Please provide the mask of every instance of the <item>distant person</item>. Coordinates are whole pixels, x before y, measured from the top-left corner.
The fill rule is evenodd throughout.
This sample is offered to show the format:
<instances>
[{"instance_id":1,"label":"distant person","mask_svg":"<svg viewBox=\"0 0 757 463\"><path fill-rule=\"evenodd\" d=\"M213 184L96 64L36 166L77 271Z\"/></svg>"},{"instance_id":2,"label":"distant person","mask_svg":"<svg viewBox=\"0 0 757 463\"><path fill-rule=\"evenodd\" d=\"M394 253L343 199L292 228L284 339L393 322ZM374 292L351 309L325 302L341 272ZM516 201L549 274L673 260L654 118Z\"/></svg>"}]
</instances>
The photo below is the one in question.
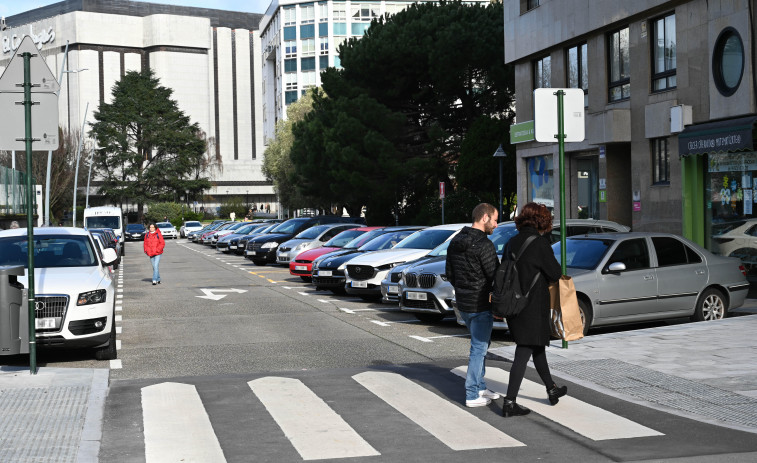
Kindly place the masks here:
<instances>
[{"instance_id":1,"label":"distant person","mask_svg":"<svg viewBox=\"0 0 757 463\"><path fill-rule=\"evenodd\" d=\"M562 274L561 266L555 257L549 239L543 236L551 231L553 221L551 213L546 206L532 202L525 205L520 214L515 217L515 223L519 233L510 240L505 251L505 256L513 254L517 255L527 238L533 235L537 237L529 247L524 250L523 254L516 264L522 288L527 288L538 274L542 277L537 279L530 291L527 306L516 316L507 318L508 328L516 345L513 363L510 370L507 393L504 401L503 417L527 415L531 411L515 402L523 379L528 361L533 357L533 363L542 381L546 387L549 401L554 406L567 392L567 386L558 387L552 379L547 361L545 347L550 344L551 328L550 297L548 287L551 282L558 281Z\"/></svg>"},{"instance_id":2,"label":"distant person","mask_svg":"<svg viewBox=\"0 0 757 463\"><path fill-rule=\"evenodd\" d=\"M155 223L151 223L148 228L148 232L145 236L143 245L145 253L150 259L153 269L152 285L160 284L159 264L161 256L164 250L165 242L161 232L156 226Z\"/></svg>"},{"instance_id":3,"label":"distant person","mask_svg":"<svg viewBox=\"0 0 757 463\"><path fill-rule=\"evenodd\" d=\"M10 225L10 229L19 229L20 227L18 221L13 220Z\"/></svg>"},{"instance_id":4,"label":"distant person","mask_svg":"<svg viewBox=\"0 0 757 463\"><path fill-rule=\"evenodd\" d=\"M489 347L493 323L490 298L492 284L498 263L495 245L487 238L497 226L498 210L490 204L480 203L472 212L472 226L463 228L450 242L447 252L445 273L448 280L454 288L459 313L471 336L468 368L465 383L465 403L467 407L479 407L488 405L491 401L500 398L499 394L488 389L485 380L485 355Z\"/></svg>"}]
</instances>

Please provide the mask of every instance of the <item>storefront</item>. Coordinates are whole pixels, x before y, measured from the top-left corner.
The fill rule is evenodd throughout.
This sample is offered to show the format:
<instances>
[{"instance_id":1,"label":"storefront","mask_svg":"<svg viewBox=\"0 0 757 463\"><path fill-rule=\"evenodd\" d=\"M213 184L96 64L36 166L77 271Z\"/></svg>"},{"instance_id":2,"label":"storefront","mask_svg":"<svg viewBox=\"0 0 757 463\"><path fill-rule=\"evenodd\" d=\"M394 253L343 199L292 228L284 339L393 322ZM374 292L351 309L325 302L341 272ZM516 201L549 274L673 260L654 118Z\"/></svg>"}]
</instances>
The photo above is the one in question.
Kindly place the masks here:
<instances>
[{"instance_id":1,"label":"storefront","mask_svg":"<svg viewBox=\"0 0 757 463\"><path fill-rule=\"evenodd\" d=\"M689 126L679 134L679 153L682 157L684 202L684 234L716 254L739 257L747 270L749 279L757 290L757 182L757 153L754 146L754 126L757 116L744 117Z\"/></svg>"}]
</instances>

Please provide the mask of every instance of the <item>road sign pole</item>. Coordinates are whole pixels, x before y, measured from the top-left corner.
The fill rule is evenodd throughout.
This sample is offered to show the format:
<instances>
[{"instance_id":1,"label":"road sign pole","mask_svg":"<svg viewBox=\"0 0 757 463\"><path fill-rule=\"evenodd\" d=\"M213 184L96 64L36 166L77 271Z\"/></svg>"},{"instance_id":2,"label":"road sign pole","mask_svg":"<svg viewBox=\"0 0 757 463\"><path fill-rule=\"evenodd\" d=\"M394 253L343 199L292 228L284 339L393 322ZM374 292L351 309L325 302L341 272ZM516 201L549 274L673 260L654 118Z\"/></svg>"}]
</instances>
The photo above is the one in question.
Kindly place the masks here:
<instances>
[{"instance_id":1,"label":"road sign pole","mask_svg":"<svg viewBox=\"0 0 757 463\"><path fill-rule=\"evenodd\" d=\"M565 93L562 89L554 93L557 95L557 101L558 133L556 137L558 141L559 171L560 207L560 224L561 260L562 274L566 276L566 227L565 186L564 163L564 141L565 137L564 128L564 103L563 98ZM568 341L562 340L562 348L568 349Z\"/></svg>"},{"instance_id":2,"label":"road sign pole","mask_svg":"<svg viewBox=\"0 0 757 463\"><path fill-rule=\"evenodd\" d=\"M33 222L33 202L34 196L32 192L32 115L31 108L33 104L31 97L31 70L30 61L33 54L26 52L22 54L24 62L24 79L23 86L24 90L25 122L26 163L27 209L27 225L28 283L28 303L29 333L30 374L36 375L37 371L36 360L36 331L35 308L34 249Z\"/></svg>"}]
</instances>

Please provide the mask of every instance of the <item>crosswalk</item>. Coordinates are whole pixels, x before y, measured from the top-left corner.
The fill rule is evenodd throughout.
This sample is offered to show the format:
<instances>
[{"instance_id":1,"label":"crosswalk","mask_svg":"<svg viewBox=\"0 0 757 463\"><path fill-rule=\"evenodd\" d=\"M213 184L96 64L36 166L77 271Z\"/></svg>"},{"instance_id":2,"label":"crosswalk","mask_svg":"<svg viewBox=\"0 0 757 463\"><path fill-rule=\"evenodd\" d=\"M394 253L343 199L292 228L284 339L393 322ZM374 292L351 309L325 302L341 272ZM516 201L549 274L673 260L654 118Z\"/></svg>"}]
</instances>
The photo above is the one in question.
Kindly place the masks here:
<instances>
[{"instance_id":1,"label":"crosswalk","mask_svg":"<svg viewBox=\"0 0 757 463\"><path fill-rule=\"evenodd\" d=\"M276 443L290 453L293 449L302 461L379 457L385 450L368 430L358 424L360 420L350 414L359 414L362 410L340 404L331 394L325 399L319 396L319 387L310 387L306 378L288 376L267 376L245 382L249 392L231 400L255 402L253 422L270 427L265 433L275 436ZM530 446L525 436L513 437L505 423L515 420L492 420L487 409L469 409L445 395L397 372L369 370L341 378L340 388L357 389L356 394L367 394L386 406L376 408L384 414L396 414L401 419L417 427L439 446L454 452L487 449L522 448ZM234 424L218 422L218 414L212 419L195 385L176 382L164 382L141 388L141 398L145 459L146 463L191 461L223 463L227 461L217 430ZM599 442L606 440L661 437L664 433L570 396L563 397L557 406L550 406L542 385L524 379L518 401L537 414L584 438ZM487 367L487 386L499 392L506 390L507 370ZM400 427L385 430L398 442L406 437ZM448 371L450 377L465 376L466 367L462 366Z\"/></svg>"}]
</instances>

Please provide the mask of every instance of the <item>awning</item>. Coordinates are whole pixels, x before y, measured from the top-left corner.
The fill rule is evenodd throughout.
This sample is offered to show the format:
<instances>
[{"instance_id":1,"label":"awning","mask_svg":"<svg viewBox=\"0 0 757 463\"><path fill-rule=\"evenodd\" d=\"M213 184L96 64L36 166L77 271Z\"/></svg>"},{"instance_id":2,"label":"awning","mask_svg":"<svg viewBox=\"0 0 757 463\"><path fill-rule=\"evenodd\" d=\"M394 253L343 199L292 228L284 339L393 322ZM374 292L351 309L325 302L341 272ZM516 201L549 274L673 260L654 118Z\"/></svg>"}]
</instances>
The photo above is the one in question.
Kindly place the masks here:
<instances>
[{"instance_id":1,"label":"awning","mask_svg":"<svg viewBox=\"0 0 757 463\"><path fill-rule=\"evenodd\" d=\"M754 150L753 137L753 130L757 115L693 125L688 126L684 131L678 134L679 148L679 156L709 153L720 153L746 150L750 151Z\"/></svg>"}]
</instances>

